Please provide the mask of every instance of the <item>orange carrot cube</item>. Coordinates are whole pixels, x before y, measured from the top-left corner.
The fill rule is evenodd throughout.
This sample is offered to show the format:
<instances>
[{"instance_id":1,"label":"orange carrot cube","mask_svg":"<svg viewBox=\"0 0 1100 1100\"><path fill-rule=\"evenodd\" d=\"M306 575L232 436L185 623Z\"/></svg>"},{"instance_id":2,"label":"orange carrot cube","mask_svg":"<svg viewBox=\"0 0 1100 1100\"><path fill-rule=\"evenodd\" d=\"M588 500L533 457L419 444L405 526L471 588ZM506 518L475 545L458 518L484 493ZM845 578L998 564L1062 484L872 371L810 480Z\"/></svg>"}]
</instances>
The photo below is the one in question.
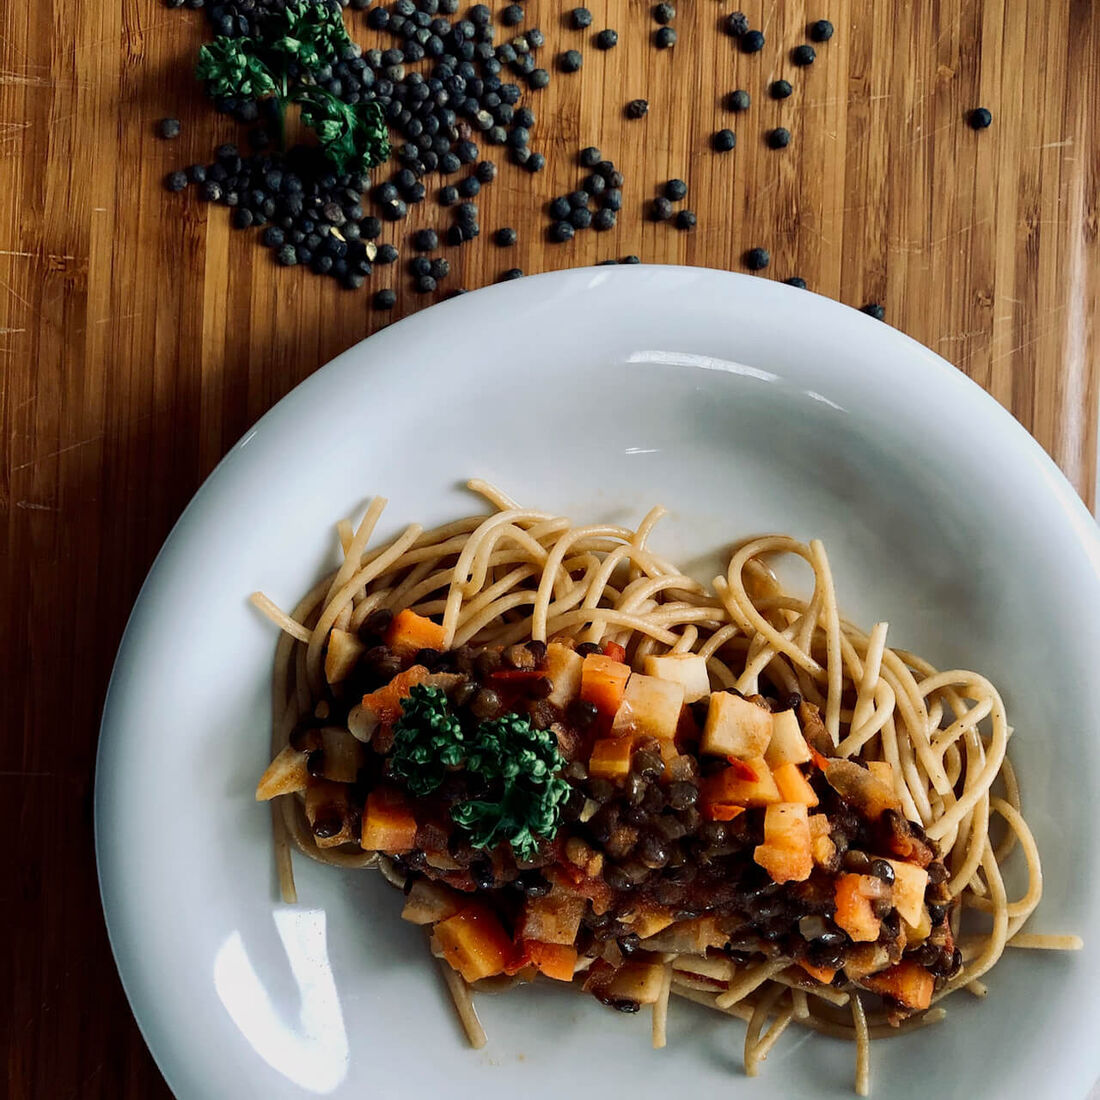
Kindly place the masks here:
<instances>
[{"instance_id":1,"label":"orange carrot cube","mask_svg":"<svg viewBox=\"0 0 1100 1100\"><path fill-rule=\"evenodd\" d=\"M504 972L514 953L513 944L497 917L487 907L473 904L435 926L435 935L445 959L469 983Z\"/></svg>"},{"instance_id":2,"label":"orange carrot cube","mask_svg":"<svg viewBox=\"0 0 1100 1100\"><path fill-rule=\"evenodd\" d=\"M362 817L361 846L364 850L396 854L410 851L415 847L416 821L403 794L392 788L379 787L368 794Z\"/></svg>"},{"instance_id":3,"label":"orange carrot cube","mask_svg":"<svg viewBox=\"0 0 1100 1100\"><path fill-rule=\"evenodd\" d=\"M393 620L385 636L385 642L394 652L403 657L411 657L419 650L425 648L439 650L443 648L445 634L442 626L423 616L417 614L408 608L398 613Z\"/></svg>"}]
</instances>

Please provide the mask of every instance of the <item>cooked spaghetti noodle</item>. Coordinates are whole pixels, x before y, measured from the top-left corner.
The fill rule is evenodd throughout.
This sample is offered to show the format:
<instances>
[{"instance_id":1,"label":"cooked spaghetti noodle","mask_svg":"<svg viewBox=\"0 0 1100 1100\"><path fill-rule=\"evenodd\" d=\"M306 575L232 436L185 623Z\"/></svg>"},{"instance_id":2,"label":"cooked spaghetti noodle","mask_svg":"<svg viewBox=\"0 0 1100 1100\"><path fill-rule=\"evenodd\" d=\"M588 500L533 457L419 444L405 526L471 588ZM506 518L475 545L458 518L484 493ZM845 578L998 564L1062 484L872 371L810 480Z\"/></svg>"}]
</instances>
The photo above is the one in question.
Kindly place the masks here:
<instances>
[{"instance_id":1,"label":"cooked spaghetti noodle","mask_svg":"<svg viewBox=\"0 0 1100 1100\"><path fill-rule=\"evenodd\" d=\"M469 482L493 510L427 531L414 523L388 544L368 546L386 502L375 499L357 528L339 525L342 562L287 615L259 592L252 601L284 631L277 648L273 689L272 756L286 760L292 735L304 722L323 725L334 705L330 683L335 636L359 658L364 647L354 640L378 613L414 612L441 625L439 650L490 649L564 639L569 646L612 647L638 673L652 656L698 654L704 659L710 690L751 698L785 695L803 700L802 727L817 722L822 767L853 758L884 786L919 847L942 860L942 935L930 937L948 960L958 943L953 974L941 965L931 1003L899 1020L896 997L874 1012L861 1001L875 982L817 980L795 958L767 953L686 955L673 950L654 955L659 971L653 1003L653 1044L664 1046L670 992L747 1021L744 1068L752 1076L790 1023L857 1043L856 1091L868 1089L867 1041L938 1022L945 1012L938 1004L961 987L984 996L981 978L996 964L1006 947L1076 949L1079 939L1021 932L1042 897L1039 850L1021 812L1019 786L1005 753L1012 731L997 689L980 674L965 670L939 671L917 655L888 646L886 622L866 632L841 617L824 547L779 534L751 539L738 546L725 571L708 590L650 549L648 536L664 511L655 507L636 529L607 523L578 527L563 517L522 507L485 482ZM403 860L363 850L353 833L319 829L309 803L310 782L299 769L297 781L271 786L277 867L283 898L296 901L290 847L316 860L342 868L378 867L396 885L404 885L410 871ZM464 978L442 964L463 1025L475 1047L485 1042ZM812 592L804 598L784 589L772 566L779 557L801 559L813 574ZM1018 846L1026 863L1027 889L1009 899L1002 864ZM599 958L583 953L574 967L578 982L623 956L611 940ZM929 931L910 931L909 949ZM346 720L355 732L355 709Z\"/></svg>"}]
</instances>

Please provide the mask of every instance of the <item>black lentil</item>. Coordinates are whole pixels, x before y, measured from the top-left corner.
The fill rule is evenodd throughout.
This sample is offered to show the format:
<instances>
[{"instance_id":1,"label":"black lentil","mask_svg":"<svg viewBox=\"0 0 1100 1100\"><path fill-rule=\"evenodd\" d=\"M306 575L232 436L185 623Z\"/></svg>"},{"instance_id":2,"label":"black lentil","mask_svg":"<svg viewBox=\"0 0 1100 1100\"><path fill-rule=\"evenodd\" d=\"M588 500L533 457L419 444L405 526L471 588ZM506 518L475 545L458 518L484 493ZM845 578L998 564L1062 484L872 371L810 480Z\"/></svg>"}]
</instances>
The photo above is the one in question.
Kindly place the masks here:
<instances>
[{"instance_id":1,"label":"black lentil","mask_svg":"<svg viewBox=\"0 0 1100 1100\"><path fill-rule=\"evenodd\" d=\"M376 256L376 262L384 265L393 263L398 259L399 255L397 248L391 244L386 243L378 246Z\"/></svg>"},{"instance_id":2,"label":"black lentil","mask_svg":"<svg viewBox=\"0 0 1100 1100\"><path fill-rule=\"evenodd\" d=\"M536 68L529 74L528 81L528 85L534 90L541 90L548 86L550 80L549 73L544 68Z\"/></svg>"},{"instance_id":3,"label":"black lentil","mask_svg":"<svg viewBox=\"0 0 1100 1100\"><path fill-rule=\"evenodd\" d=\"M727 129L723 129L716 132L712 137L712 145L715 150L719 152L729 152L736 146L736 136L733 131Z\"/></svg>"},{"instance_id":4,"label":"black lentil","mask_svg":"<svg viewBox=\"0 0 1100 1100\"><path fill-rule=\"evenodd\" d=\"M827 41L833 36L834 32L833 24L829 20L821 19L810 24L808 28L808 34L811 40L819 43Z\"/></svg>"},{"instance_id":5,"label":"black lentil","mask_svg":"<svg viewBox=\"0 0 1100 1100\"><path fill-rule=\"evenodd\" d=\"M681 201L685 198L688 192L687 184L682 179L674 178L666 182L664 189L665 195L669 200L674 202Z\"/></svg>"},{"instance_id":6,"label":"black lentil","mask_svg":"<svg viewBox=\"0 0 1100 1100\"><path fill-rule=\"evenodd\" d=\"M494 239L497 245L503 247L509 247L516 244L518 237L515 229L510 227L502 227L495 232Z\"/></svg>"},{"instance_id":7,"label":"black lentil","mask_svg":"<svg viewBox=\"0 0 1100 1100\"><path fill-rule=\"evenodd\" d=\"M592 214L586 207L572 210L568 219L570 224L576 229L580 230L587 229L592 223Z\"/></svg>"},{"instance_id":8,"label":"black lentil","mask_svg":"<svg viewBox=\"0 0 1100 1100\"><path fill-rule=\"evenodd\" d=\"M751 270L756 271L765 269L770 263L770 255L767 250L757 247L749 250L744 257L746 266Z\"/></svg>"},{"instance_id":9,"label":"black lentil","mask_svg":"<svg viewBox=\"0 0 1100 1100\"><path fill-rule=\"evenodd\" d=\"M730 110L737 112L748 110L751 103L751 99L749 93L743 90L734 90L728 97L727 104Z\"/></svg>"},{"instance_id":10,"label":"black lentil","mask_svg":"<svg viewBox=\"0 0 1100 1100\"><path fill-rule=\"evenodd\" d=\"M656 22L663 25L670 23L676 17L676 10L672 3L662 2L656 5L653 10L653 17Z\"/></svg>"},{"instance_id":11,"label":"black lentil","mask_svg":"<svg viewBox=\"0 0 1100 1100\"><path fill-rule=\"evenodd\" d=\"M157 133L160 138L167 140L178 138L181 132L181 124L178 118L167 117L162 119L158 122L157 129Z\"/></svg>"},{"instance_id":12,"label":"black lentil","mask_svg":"<svg viewBox=\"0 0 1100 1100\"><path fill-rule=\"evenodd\" d=\"M604 29L597 34L595 41L597 48L604 50L608 50L616 46L618 39L617 32L611 29Z\"/></svg>"},{"instance_id":13,"label":"black lentil","mask_svg":"<svg viewBox=\"0 0 1100 1100\"><path fill-rule=\"evenodd\" d=\"M746 53L752 53L759 52L765 44L765 37L762 31L756 30L748 30L740 36L741 50Z\"/></svg>"},{"instance_id":14,"label":"black lentil","mask_svg":"<svg viewBox=\"0 0 1100 1100\"><path fill-rule=\"evenodd\" d=\"M416 278L414 285L415 291L419 294L425 294L433 292L437 289L437 281L430 275L423 275Z\"/></svg>"},{"instance_id":15,"label":"black lentil","mask_svg":"<svg viewBox=\"0 0 1100 1100\"><path fill-rule=\"evenodd\" d=\"M430 266L430 275L438 281L442 280L448 276L450 272L450 263L444 258L439 257L432 260Z\"/></svg>"},{"instance_id":16,"label":"black lentil","mask_svg":"<svg viewBox=\"0 0 1100 1100\"><path fill-rule=\"evenodd\" d=\"M672 217L673 213L672 205L668 198L659 195L651 204L650 213L652 220L657 221L667 221Z\"/></svg>"},{"instance_id":17,"label":"black lentil","mask_svg":"<svg viewBox=\"0 0 1100 1100\"><path fill-rule=\"evenodd\" d=\"M861 307L861 311L877 320L882 321L885 319L885 309L881 304L875 303L868 303Z\"/></svg>"},{"instance_id":18,"label":"black lentil","mask_svg":"<svg viewBox=\"0 0 1100 1100\"><path fill-rule=\"evenodd\" d=\"M182 192L187 186L189 181L187 173L181 170L177 170L169 173L165 176L164 183L165 188L171 192Z\"/></svg>"},{"instance_id":19,"label":"black lentil","mask_svg":"<svg viewBox=\"0 0 1100 1100\"><path fill-rule=\"evenodd\" d=\"M440 189L439 196L439 201L442 206L451 206L458 202L459 198L459 193L457 188L452 185L447 185Z\"/></svg>"},{"instance_id":20,"label":"black lentil","mask_svg":"<svg viewBox=\"0 0 1100 1100\"><path fill-rule=\"evenodd\" d=\"M596 167L603 159L601 151L595 147L587 147L581 151L578 158L580 163L583 167L592 168Z\"/></svg>"},{"instance_id":21,"label":"black lentil","mask_svg":"<svg viewBox=\"0 0 1100 1100\"><path fill-rule=\"evenodd\" d=\"M557 243L562 243L573 239L575 232L573 225L568 221L559 221L552 225L550 231L550 239Z\"/></svg>"},{"instance_id":22,"label":"black lentil","mask_svg":"<svg viewBox=\"0 0 1100 1100\"><path fill-rule=\"evenodd\" d=\"M678 230L690 230L696 227L697 221L697 216L693 211L684 209L679 211L676 215L674 224Z\"/></svg>"},{"instance_id":23,"label":"black lentil","mask_svg":"<svg viewBox=\"0 0 1100 1100\"><path fill-rule=\"evenodd\" d=\"M742 11L735 11L727 16L724 22L723 27L726 33L733 37L740 37L746 34L749 29L749 24L747 16Z\"/></svg>"},{"instance_id":24,"label":"black lentil","mask_svg":"<svg viewBox=\"0 0 1100 1100\"><path fill-rule=\"evenodd\" d=\"M634 120L640 119L648 113L649 107L648 101L640 98L631 101L626 105L625 112L627 118Z\"/></svg>"},{"instance_id":25,"label":"black lentil","mask_svg":"<svg viewBox=\"0 0 1100 1100\"><path fill-rule=\"evenodd\" d=\"M412 236L411 240L414 248L418 251L426 252L436 250L439 245L439 240L435 231L427 228L416 231Z\"/></svg>"},{"instance_id":26,"label":"black lentil","mask_svg":"<svg viewBox=\"0 0 1100 1100\"><path fill-rule=\"evenodd\" d=\"M658 49L666 49L674 47L677 41L677 36L676 32L673 28L665 26L660 28L654 35L654 43Z\"/></svg>"},{"instance_id":27,"label":"black lentil","mask_svg":"<svg viewBox=\"0 0 1100 1100\"><path fill-rule=\"evenodd\" d=\"M518 4L510 4L502 10L500 18L502 23L506 26L514 26L520 24L524 19L524 15L523 8Z\"/></svg>"},{"instance_id":28,"label":"black lentil","mask_svg":"<svg viewBox=\"0 0 1100 1100\"><path fill-rule=\"evenodd\" d=\"M622 209L622 191L617 188L610 188L600 197L601 204L607 209L617 212Z\"/></svg>"},{"instance_id":29,"label":"black lentil","mask_svg":"<svg viewBox=\"0 0 1100 1100\"><path fill-rule=\"evenodd\" d=\"M590 26L593 20L592 15L588 8L578 7L573 9L570 15L570 20L571 24L574 29L583 30Z\"/></svg>"},{"instance_id":30,"label":"black lentil","mask_svg":"<svg viewBox=\"0 0 1100 1100\"><path fill-rule=\"evenodd\" d=\"M633 265L640 264L641 262L640 258L635 255L631 254L622 258L619 262L626 265Z\"/></svg>"},{"instance_id":31,"label":"black lentil","mask_svg":"<svg viewBox=\"0 0 1100 1100\"><path fill-rule=\"evenodd\" d=\"M409 263L409 269L411 274L415 277L431 274L431 263L429 259L425 257L415 257Z\"/></svg>"},{"instance_id":32,"label":"black lentil","mask_svg":"<svg viewBox=\"0 0 1100 1100\"><path fill-rule=\"evenodd\" d=\"M791 52L791 60L796 66L804 67L812 64L816 58L816 52L811 45L803 44L794 48Z\"/></svg>"},{"instance_id":33,"label":"black lentil","mask_svg":"<svg viewBox=\"0 0 1100 1100\"><path fill-rule=\"evenodd\" d=\"M544 155L540 153L532 153L528 159L525 166L530 173L536 173L542 171L545 167L546 163L546 159Z\"/></svg>"},{"instance_id":34,"label":"black lentil","mask_svg":"<svg viewBox=\"0 0 1100 1100\"><path fill-rule=\"evenodd\" d=\"M569 73L577 72L583 66L583 56L581 52L571 48L560 55L558 61L559 67L562 72Z\"/></svg>"},{"instance_id":35,"label":"black lentil","mask_svg":"<svg viewBox=\"0 0 1100 1100\"><path fill-rule=\"evenodd\" d=\"M807 285L805 280L800 277L792 276L782 281L787 285L801 289L806 289Z\"/></svg>"},{"instance_id":36,"label":"black lentil","mask_svg":"<svg viewBox=\"0 0 1100 1100\"><path fill-rule=\"evenodd\" d=\"M987 108L979 107L970 111L968 115L968 124L975 130L979 130L987 128L991 125L992 119L992 114Z\"/></svg>"},{"instance_id":37,"label":"black lentil","mask_svg":"<svg viewBox=\"0 0 1100 1100\"><path fill-rule=\"evenodd\" d=\"M475 197L480 193L481 187L480 181L473 175L459 182L457 186L459 195L464 198L471 198Z\"/></svg>"},{"instance_id":38,"label":"black lentil","mask_svg":"<svg viewBox=\"0 0 1100 1100\"><path fill-rule=\"evenodd\" d=\"M511 268L502 273L501 278L502 281L511 281L523 277L524 273L521 268Z\"/></svg>"},{"instance_id":39,"label":"black lentil","mask_svg":"<svg viewBox=\"0 0 1100 1100\"><path fill-rule=\"evenodd\" d=\"M780 149L789 146L791 136L788 129L782 127L778 127L769 131L767 135L767 143L773 149Z\"/></svg>"},{"instance_id":40,"label":"black lentil","mask_svg":"<svg viewBox=\"0 0 1100 1100\"><path fill-rule=\"evenodd\" d=\"M772 98L778 100L786 99L791 95L793 90L791 84L782 78L773 82L769 87L769 93Z\"/></svg>"},{"instance_id":41,"label":"black lentil","mask_svg":"<svg viewBox=\"0 0 1100 1100\"><path fill-rule=\"evenodd\" d=\"M548 211L551 217L556 220L562 220L568 217L572 208L568 197L564 196L560 196L552 200L549 206Z\"/></svg>"}]
</instances>

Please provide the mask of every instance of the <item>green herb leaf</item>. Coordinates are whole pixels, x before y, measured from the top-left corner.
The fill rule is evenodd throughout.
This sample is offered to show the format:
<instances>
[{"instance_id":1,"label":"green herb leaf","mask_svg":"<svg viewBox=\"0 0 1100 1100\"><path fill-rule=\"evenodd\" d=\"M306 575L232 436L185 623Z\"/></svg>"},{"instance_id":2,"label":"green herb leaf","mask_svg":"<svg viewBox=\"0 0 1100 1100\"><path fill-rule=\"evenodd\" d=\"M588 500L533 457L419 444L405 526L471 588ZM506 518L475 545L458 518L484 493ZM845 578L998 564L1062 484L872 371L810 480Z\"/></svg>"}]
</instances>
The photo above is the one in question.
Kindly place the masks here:
<instances>
[{"instance_id":1,"label":"green herb leaf","mask_svg":"<svg viewBox=\"0 0 1100 1100\"><path fill-rule=\"evenodd\" d=\"M297 89L292 97L301 104L301 120L317 133L325 153L339 171L364 171L388 159L390 152L388 134L379 104L373 101L352 106L319 87L311 86Z\"/></svg>"},{"instance_id":2,"label":"green herb leaf","mask_svg":"<svg viewBox=\"0 0 1100 1100\"><path fill-rule=\"evenodd\" d=\"M257 52L255 43L249 38L230 38L220 36L200 48L196 71L198 79L205 81L210 94L217 97L262 98L275 91L276 83L274 76Z\"/></svg>"}]
</instances>

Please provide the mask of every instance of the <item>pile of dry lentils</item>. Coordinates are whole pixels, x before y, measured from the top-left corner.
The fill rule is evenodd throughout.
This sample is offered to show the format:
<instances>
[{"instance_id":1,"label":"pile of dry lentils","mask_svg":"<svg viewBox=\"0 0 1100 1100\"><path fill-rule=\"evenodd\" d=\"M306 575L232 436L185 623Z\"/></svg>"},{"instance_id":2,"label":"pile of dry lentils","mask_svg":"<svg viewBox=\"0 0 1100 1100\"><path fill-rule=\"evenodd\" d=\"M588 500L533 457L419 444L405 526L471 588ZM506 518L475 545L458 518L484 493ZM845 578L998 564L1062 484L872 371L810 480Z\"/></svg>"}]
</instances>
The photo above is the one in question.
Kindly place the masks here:
<instances>
[{"instance_id":1,"label":"pile of dry lentils","mask_svg":"<svg viewBox=\"0 0 1100 1100\"><path fill-rule=\"evenodd\" d=\"M346 289L360 289L378 268L396 264L400 255L394 244L378 243L384 221L403 222L415 206L429 199L450 210L450 223L441 235L431 228L409 231L407 267L415 292L430 294L450 276L450 262L436 253L442 246L461 247L482 237L477 196L498 177L497 160L506 158L537 180L547 160L536 148L537 94L554 79L578 79L585 62L584 49L613 50L619 41L615 28L597 28L587 7L565 8L561 16L578 44L544 60L545 35L527 24L523 3L510 3L495 14L482 2L459 11L459 0L400 0L372 5L368 0L288 0L293 6L315 4L351 9L350 36L359 20L392 44L364 50L349 36L334 63L321 65L309 78L326 94L351 108L373 102L390 133L391 159L372 171L339 171L316 144L278 145L282 126L275 98L221 96L208 86L215 108L246 127L244 142L218 146L210 163L194 164L169 173L164 186L177 193L191 188L201 200L230 208L233 227L253 231L278 264L336 278ZM564 243L583 231L606 232L623 216L645 217L690 232L697 224L684 180L668 179L654 200L625 205L623 172L595 146L579 150L577 189L546 202L548 242ZM203 9L213 34L233 40L259 40L270 20L287 12L287 0L163 0L168 8ZM789 56L796 69L812 65L834 35L833 24L824 18L810 23ZM651 44L658 51L677 47L676 5L664 0L650 8ZM765 35L739 11L726 15L719 28L746 55L765 47ZM725 127L711 135L710 148L720 157L736 148L736 132ZM750 92L736 88L725 97L724 106L736 117L752 108ZM515 229L502 225L485 234L496 248L506 250L519 239ZM771 263L768 250L756 246L742 256L748 270L761 271ZM627 119L642 119L649 111L647 100L634 99L620 105ZM792 140L788 129L776 128L764 135L771 149L784 150ZM178 119L164 117L158 124L158 136L170 141L182 132ZM394 291L384 287L373 294L374 308L387 311L397 303ZM793 92L788 80L775 80L761 93L780 100ZM988 111L980 107L969 114L970 125L981 130L992 122ZM869 302L863 310L882 320L884 308ZM642 262L636 255L601 261L606 264ZM519 279L524 271L510 267L500 278ZM791 276L786 283L805 288L803 279Z\"/></svg>"}]
</instances>

